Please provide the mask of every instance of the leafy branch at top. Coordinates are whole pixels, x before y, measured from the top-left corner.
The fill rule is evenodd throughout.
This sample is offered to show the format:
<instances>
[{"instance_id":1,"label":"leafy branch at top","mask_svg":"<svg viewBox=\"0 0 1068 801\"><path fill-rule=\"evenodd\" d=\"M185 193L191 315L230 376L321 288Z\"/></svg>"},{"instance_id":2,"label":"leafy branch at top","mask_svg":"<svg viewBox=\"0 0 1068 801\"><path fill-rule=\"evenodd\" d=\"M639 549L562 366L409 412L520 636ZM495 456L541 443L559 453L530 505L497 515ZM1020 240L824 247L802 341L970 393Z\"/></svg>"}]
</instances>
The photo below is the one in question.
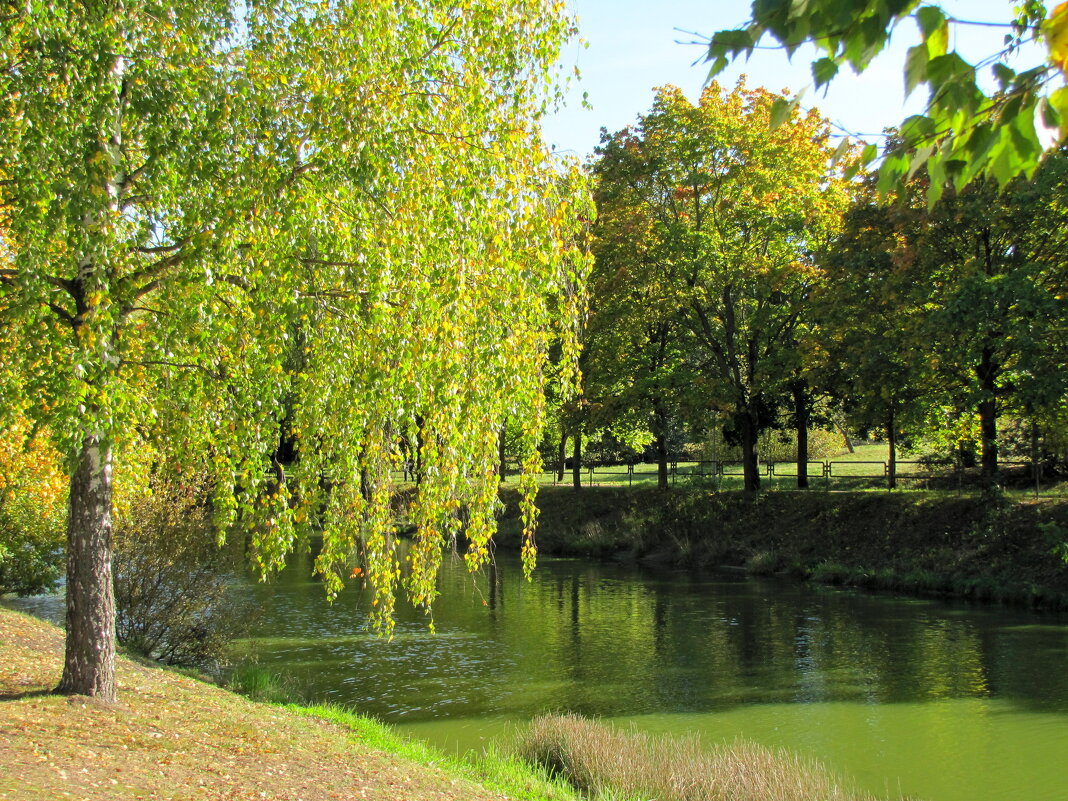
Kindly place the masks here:
<instances>
[{"instance_id":1,"label":"leafy branch at top","mask_svg":"<svg viewBox=\"0 0 1068 801\"><path fill-rule=\"evenodd\" d=\"M1029 0L1018 5L1004 22L983 23L958 19L946 13L938 4L909 0L815 0L803 4L774 0L758 0L751 5L751 19L740 28L716 32L709 41L707 60L711 63L710 74L714 76L740 55L748 58L766 36L776 41L791 57L803 44L812 43L821 54L810 63L816 89L825 87L845 64L860 74L887 45L899 25L908 18L916 24L920 42L908 49L903 68L906 94L924 85L929 91L926 113L908 117L884 150L879 185L883 193L899 190L918 169L926 167L931 177L928 199L933 205L948 183L959 189L981 175L995 179L1002 187L1020 174L1031 178L1047 148L1068 133L1068 88L1062 84L1068 67L1068 3L1061 3L1048 14L1044 3ZM1003 48L973 64L950 47L954 25L1003 25L1007 31ZM1006 61L1027 44L1045 45L1046 53L1040 64L1021 70L1012 69ZM792 99L780 99L772 115L773 126L787 118ZM881 157L875 144L866 146L854 171ZM988 94L979 83L981 73L990 68L997 88ZM850 150L846 145L836 153L840 157ZM1049 134L1040 137L1039 126Z\"/></svg>"}]
</instances>

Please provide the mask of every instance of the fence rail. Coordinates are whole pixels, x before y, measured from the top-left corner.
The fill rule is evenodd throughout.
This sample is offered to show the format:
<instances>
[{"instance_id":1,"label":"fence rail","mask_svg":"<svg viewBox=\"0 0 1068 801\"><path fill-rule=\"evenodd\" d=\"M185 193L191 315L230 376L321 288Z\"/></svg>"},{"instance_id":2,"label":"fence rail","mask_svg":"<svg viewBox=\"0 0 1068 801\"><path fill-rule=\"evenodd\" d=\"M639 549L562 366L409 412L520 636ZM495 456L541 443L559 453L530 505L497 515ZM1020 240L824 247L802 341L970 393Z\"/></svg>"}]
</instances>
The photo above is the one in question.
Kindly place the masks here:
<instances>
[{"instance_id":1,"label":"fence rail","mask_svg":"<svg viewBox=\"0 0 1068 801\"><path fill-rule=\"evenodd\" d=\"M892 488L894 482L900 487L954 489L961 490L981 485L979 468L967 468L960 465L901 459L895 463L892 478L889 463L884 461L809 460L805 466L805 471L810 483L822 481L826 488ZM683 482L708 484L715 487L741 485L744 475L743 463L739 461L676 461L667 463L668 482L673 485ZM648 483L657 480L659 468L656 463L639 462L628 464L595 464L582 467L578 482L583 486L631 486L636 482ZM1033 488L1037 495L1042 484L1052 483L1043 477L1041 464L1026 462L1001 462L998 467L1002 477L1011 476L1014 483ZM761 479L782 489L794 484L798 477L798 464L794 461L768 462L759 462ZM543 483L560 484L574 484L574 471L567 467L561 479L559 471L548 471L543 474Z\"/></svg>"}]
</instances>

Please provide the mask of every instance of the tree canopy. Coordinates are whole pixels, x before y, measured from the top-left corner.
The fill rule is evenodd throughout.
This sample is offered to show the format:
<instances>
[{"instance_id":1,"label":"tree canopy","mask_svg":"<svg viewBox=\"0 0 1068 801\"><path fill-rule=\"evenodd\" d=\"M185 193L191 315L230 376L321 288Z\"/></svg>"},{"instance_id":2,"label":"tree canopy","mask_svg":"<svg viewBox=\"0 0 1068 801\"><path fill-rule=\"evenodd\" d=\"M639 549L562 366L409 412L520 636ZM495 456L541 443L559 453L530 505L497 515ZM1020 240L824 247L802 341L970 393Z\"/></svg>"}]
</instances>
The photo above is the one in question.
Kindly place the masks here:
<instances>
[{"instance_id":1,"label":"tree canopy","mask_svg":"<svg viewBox=\"0 0 1068 801\"><path fill-rule=\"evenodd\" d=\"M10 262L0 272L1 413L17 410L50 433L72 473L68 530L68 643L62 690L113 698L113 616L110 573L112 474L146 441L162 456L157 468L209 476L219 531L241 528L263 573L280 567L290 548L321 530L324 544L316 566L329 593L337 593L355 560L375 589L373 617L387 632L402 571L392 538L389 502L400 441L419 442L422 479L411 515L418 528L403 583L413 602L430 607L442 541L458 533L462 506L472 566L486 559L497 487L497 435L506 418L522 420L527 529L533 529L533 482L543 405L543 366L551 339L562 338L565 361L574 354L573 320L582 303L583 258L570 245L587 212L581 176L549 160L536 121L553 95L553 61L572 28L558 4L540 0L435 2L209 2L167 6L131 0L93 5L61 3L10 7L0 31L0 210ZM276 457L281 436L295 444L296 466Z\"/></svg>"},{"instance_id":2,"label":"tree canopy","mask_svg":"<svg viewBox=\"0 0 1068 801\"><path fill-rule=\"evenodd\" d=\"M925 85L929 91L926 112L907 118L880 168L880 189L900 188L923 165L930 173L929 198L933 203L948 182L959 189L978 176L988 176L1003 186L1018 175L1032 176L1048 144L1041 140L1036 125L1051 128L1061 140L1068 131L1068 88L1063 85L1068 69L1068 3L1061 3L1047 15L1045 4L1032 0L1006 7L1004 48L976 63L970 63L951 45L953 28L974 23L952 17L939 4L914 0L814 0L804 3L754 0L749 21L738 29L719 31L711 37L708 53L712 76L724 69L732 58L750 54L768 36L792 55L805 43L813 43L822 54L810 64L816 89L828 84L844 65L861 73L884 48L903 21L914 20L920 39L909 49L903 69L907 92ZM1009 57L1031 42L1044 49L1045 58L1020 71L1008 65ZM864 150L864 160L870 163L879 156L878 148L871 144ZM982 73L989 68L995 87L992 92L984 89ZM780 110L792 101L782 100Z\"/></svg>"},{"instance_id":3,"label":"tree canopy","mask_svg":"<svg viewBox=\"0 0 1068 801\"><path fill-rule=\"evenodd\" d=\"M755 438L768 417L763 413L797 361L793 345L807 294L819 271L811 254L831 233L846 201L841 180L829 172L826 122L816 114L793 113L775 129L768 124L779 95L739 85L728 92L713 82L695 105L674 87L663 88L638 126L606 137L594 168L600 212L597 274L618 274L633 282L629 301L648 304L638 320L631 316L627 331L636 336L632 356L658 360L657 390L663 400L671 376L664 371L684 363L672 354L680 345L657 336L679 336L660 327L669 321L686 332L685 350L694 390L700 392L705 407L726 413L743 448L747 489L759 487Z\"/></svg>"}]
</instances>

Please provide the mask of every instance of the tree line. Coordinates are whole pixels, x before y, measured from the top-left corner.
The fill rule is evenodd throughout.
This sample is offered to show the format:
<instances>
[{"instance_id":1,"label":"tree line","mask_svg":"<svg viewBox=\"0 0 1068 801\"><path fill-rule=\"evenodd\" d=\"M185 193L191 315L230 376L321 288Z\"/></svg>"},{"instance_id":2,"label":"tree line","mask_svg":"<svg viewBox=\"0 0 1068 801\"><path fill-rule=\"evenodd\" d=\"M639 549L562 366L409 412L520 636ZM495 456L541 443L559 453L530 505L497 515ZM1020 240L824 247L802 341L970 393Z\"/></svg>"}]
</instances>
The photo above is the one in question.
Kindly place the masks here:
<instances>
[{"instance_id":1,"label":"tree line","mask_svg":"<svg viewBox=\"0 0 1068 801\"><path fill-rule=\"evenodd\" d=\"M746 490L759 489L758 435L771 427L796 430L799 486L806 485L807 430L831 409L855 429L877 431L889 442L891 487L898 441L925 437L933 447L978 461L984 483L998 481L999 422L1011 422L1037 453L1061 454L1065 439L1066 347L1065 308L1068 274L1068 152L1050 152L1031 179L1020 176L1001 189L993 179L978 179L959 190L950 187L931 205L924 168L890 195L878 193L878 176L855 173L849 154L835 153L825 119L796 108L772 124L783 97L741 84L729 90L712 83L694 104L673 87L664 88L634 126L604 136L590 168L599 216L592 230L593 269L582 359L585 393L562 410L559 434L607 431L623 442L651 443L659 465L660 485L667 486L668 433L682 430L691 439L705 438L713 425L741 449Z\"/></svg>"}]
</instances>

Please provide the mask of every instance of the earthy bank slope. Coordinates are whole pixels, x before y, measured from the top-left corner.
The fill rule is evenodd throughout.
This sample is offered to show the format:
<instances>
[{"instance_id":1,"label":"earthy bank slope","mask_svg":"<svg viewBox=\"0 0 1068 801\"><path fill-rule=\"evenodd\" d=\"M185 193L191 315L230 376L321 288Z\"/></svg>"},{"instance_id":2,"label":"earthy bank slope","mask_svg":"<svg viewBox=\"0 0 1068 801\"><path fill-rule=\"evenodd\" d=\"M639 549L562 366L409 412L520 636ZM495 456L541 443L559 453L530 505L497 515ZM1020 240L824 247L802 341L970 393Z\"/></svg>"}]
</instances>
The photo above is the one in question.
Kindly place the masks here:
<instances>
[{"instance_id":1,"label":"earthy bank slope","mask_svg":"<svg viewBox=\"0 0 1068 801\"><path fill-rule=\"evenodd\" d=\"M507 797L435 769L363 745L359 734L336 725L244 699L215 686L165 670L120 658L118 668L120 705L106 709L85 698L52 696L45 691L57 684L61 672L62 631L31 617L0 608L0 800L49 801L56 799L238 799L287 801L329 799L377 799L388 801L431 799L503 799Z\"/></svg>"},{"instance_id":2,"label":"earthy bank slope","mask_svg":"<svg viewBox=\"0 0 1068 801\"><path fill-rule=\"evenodd\" d=\"M1068 501L1056 500L1033 501L910 493L768 492L752 498L742 493L716 493L697 489L587 488L554 487L540 489L538 543L541 553L658 560L693 567L747 566L755 572L785 572L818 580L1031 604L1036 606L1068 608L1068 566L1062 556L1068 549ZM517 543L519 527L516 492L501 494L506 506L499 539L506 546Z\"/></svg>"}]
</instances>

